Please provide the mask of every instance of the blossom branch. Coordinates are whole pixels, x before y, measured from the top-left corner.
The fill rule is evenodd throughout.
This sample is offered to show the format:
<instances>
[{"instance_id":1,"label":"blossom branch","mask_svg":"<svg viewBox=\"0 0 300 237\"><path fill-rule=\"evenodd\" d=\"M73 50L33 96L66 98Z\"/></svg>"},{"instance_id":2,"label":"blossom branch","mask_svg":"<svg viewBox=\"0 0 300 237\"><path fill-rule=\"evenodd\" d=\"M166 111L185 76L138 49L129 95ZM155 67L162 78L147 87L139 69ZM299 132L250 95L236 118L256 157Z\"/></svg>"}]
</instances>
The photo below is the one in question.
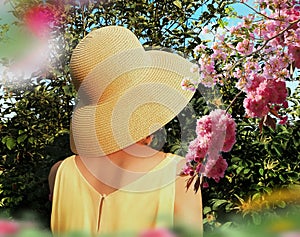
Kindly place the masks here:
<instances>
[{"instance_id":1,"label":"blossom branch","mask_svg":"<svg viewBox=\"0 0 300 237\"><path fill-rule=\"evenodd\" d=\"M242 4L246 6L256 13L256 14L260 15L265 18L270 20L283 21L284 23L284 20L279 19L270 17L258 11L254 8L249 5L245 2L239 2Z\"/></svg>"},{"instance_id":2,"label":"blossom branch","mask_svg":"<svg viewBox=\"0 0 300 237\"><path fill-rule=\"evenodd\" d=\"M250 56L257 53L267 46L268 43L272 40L282 35L292 27L293 25L298 23L299 21L300 23L300 17L299 19L294 21L290 23L288 27L287 27L283 30L279 32L279 33L268 39L266 41L261 47L250 54Z\"/></svg>"},{"instance_id":3,"label":"blossom branch","mask_svg":"<svg viewBox=\"0 0 300 237\"><path fill-rule=\"evenodd\" d=\"M243 92L244 91L240 90L233 99L228 106L225 111L226 111L227 114L228 112L231 107L235 102L237 99Z\"/></svg>"},{"instance_id":4,"label":"blossom branch","mask_svg":"<svg viewBox=\"0 0 300 237\"><path fill-rule=\"evenodd\" d=\"M228 71L230 72L241 62L246 58L256 54L257 53L258 53L267 46L268 43L272 40L282 35L292 27L293 25L298 23L299 21L300 23L300 18L290 23L288 27L281 31L277 34L270 38L266 40L262 46L258 49L249 54L243 56L232 65Z\"/></svg>"}]
</instances>

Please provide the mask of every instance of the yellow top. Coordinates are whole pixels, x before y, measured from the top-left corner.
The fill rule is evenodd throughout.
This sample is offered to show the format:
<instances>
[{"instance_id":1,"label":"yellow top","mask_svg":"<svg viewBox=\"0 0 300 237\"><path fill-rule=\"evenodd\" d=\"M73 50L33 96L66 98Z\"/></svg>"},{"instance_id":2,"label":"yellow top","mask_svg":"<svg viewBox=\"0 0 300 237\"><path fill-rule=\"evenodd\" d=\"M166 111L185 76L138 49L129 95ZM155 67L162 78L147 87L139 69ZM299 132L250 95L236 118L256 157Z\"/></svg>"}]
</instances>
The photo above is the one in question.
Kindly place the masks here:
<instances>
[{"instance_id":1,"label":"yellow top","mask_svg":"<svg viewBox=\"0 0 300 237\"><path fill-rule=\"evenodd\" d=\"M183 158L179 156L171 154L167 154L165 159L152 169L140 178L126 186L113 192L108 195L102 195L87 181L78 168L75 160L75 156L71 156L63 161L58 170L56 176L53 197L51 224L52 232L57 236L61 236L65 233L76 232L85 233L89 236L93 235L112 234L112 236L134 236L133 233L138 233L144 230L157 227L172 227L173 225L175 194L175 186L176 170L178 162ZM142 190L141 192L131 190Z\"/></svg>"}]
</instances>

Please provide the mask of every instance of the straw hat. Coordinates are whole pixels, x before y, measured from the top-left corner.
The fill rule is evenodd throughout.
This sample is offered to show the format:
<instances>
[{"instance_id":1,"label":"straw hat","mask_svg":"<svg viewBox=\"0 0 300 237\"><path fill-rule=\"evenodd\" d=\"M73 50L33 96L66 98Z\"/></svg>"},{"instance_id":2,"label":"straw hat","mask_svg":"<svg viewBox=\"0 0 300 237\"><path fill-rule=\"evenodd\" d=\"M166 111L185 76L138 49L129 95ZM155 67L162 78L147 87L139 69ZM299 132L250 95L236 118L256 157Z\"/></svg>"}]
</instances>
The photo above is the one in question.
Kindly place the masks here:
<instances>
[{"instance_id":1,"label":"straw hat","mask_svg":"<svg viewBox=\"0 0 300 237\"><path fill-rule=\"evenodd\" d=\"M130 30L120 26L108 26L90 32L75 48L70 62L71 76L79 97L78 103L74 110L71 125L71 148L73 152L85 156L96 157L110 154L133 144L151 134L174 118L187 104L192 97L194 93L190 91L186 91L181 88L181 83L184 77L195 77L190 71L192 63L178 55L160 50L145 51L138 39Z\"/></svg>"}]
</instances>

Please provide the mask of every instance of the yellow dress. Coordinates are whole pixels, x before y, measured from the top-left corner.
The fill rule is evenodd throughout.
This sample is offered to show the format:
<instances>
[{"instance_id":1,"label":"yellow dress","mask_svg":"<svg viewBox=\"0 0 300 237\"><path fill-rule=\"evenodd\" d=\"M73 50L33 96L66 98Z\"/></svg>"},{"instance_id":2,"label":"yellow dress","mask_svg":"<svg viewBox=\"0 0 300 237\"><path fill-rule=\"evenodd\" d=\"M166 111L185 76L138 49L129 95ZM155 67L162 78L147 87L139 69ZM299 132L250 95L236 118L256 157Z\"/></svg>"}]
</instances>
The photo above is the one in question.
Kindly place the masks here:
<instances>
[{"instance_id":1,"label":"yellow dress","mask_svg":"<svg viewBox=\"0 0 300 237\"><path fill-rule=\"evenodd\" d=\"M126 188L119 189L108 195L102 195L86 180L78 168L75 161L75 156L71 156L63 161L58 170L56 176L53 197L51 220L51 227L52 231L55 236L63 236L63 234L77 232L91 236L134 236L141 231L158 227L172 227L174 214L175 188L176 169L179 161L184 158L171 154L167 154L165 159L142 177L126 186ZM140 187L152 186L157 188L151 188L141 192L133 192L127 190L139 190Z\"/></svg>"}]
</instances>

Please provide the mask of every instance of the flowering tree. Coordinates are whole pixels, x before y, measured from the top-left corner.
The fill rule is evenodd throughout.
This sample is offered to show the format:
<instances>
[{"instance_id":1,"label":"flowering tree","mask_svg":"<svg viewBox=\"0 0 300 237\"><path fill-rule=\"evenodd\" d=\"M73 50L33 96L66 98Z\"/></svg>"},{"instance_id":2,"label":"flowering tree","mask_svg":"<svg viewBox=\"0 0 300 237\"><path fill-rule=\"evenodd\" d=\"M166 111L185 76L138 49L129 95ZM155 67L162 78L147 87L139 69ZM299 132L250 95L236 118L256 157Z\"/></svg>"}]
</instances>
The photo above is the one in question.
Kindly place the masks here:
<instances>
[{"instance_id":1,"label":"flowering tree","mask_svg":"<svg viewBox=\"0 0 300 237\"><path fill-rule=\"evenodd\" d=\"M189 151L186 157L187 165L182 173L193 176L189 181L188 187L196 174L211 178L218 182L220 177L224 176L227 165L226 161L221 157L221 152L229 152L235 142L235 124L228 112L237 97L244 93L243 105L245 110L245 116L249 118L258 118L260 130L265 125L275 129L277 121L282 125L287 123L288 119L282 109L288 107L287 96L286 80L291 80L295 74L296 69L300 67L300 6L298 0L270 1L256 1L254 7L250 6L245 0L240 2L248 7L251 13L241 18L239 23L231 27L225 27L221 32L205 27L202 31L215 35L212 43L205 42L197 46L194 50L195 54L198 58L197 67L190 69L201 73L198 81L185 78L182 84L184 89L196 90L199 83L209 87L222 86L235 82L236 88L240 91L232 101L226 111L218 110L212 111L211 114L198 120L196 131L198 137L189 145ZM195 190L197 191L200 183L196 181Z\"/></svg>"}]
</instances>

